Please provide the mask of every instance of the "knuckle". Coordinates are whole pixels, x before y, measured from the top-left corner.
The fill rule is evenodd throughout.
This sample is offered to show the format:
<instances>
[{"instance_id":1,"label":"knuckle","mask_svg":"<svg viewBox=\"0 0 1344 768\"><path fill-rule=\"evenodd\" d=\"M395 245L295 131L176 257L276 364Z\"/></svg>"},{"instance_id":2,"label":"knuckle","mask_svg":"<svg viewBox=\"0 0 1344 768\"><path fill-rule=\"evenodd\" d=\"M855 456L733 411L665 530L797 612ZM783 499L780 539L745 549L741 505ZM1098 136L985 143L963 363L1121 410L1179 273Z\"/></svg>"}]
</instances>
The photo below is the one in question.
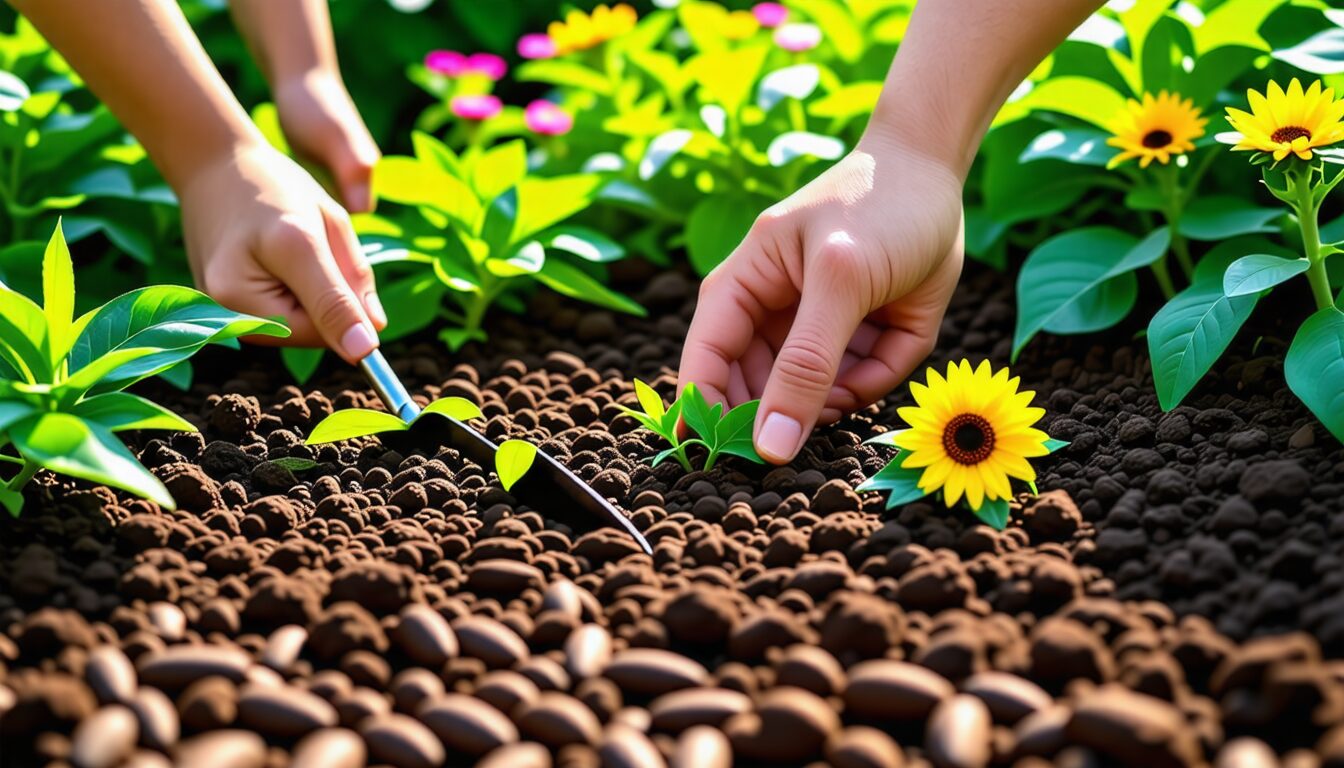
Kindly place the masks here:
<instances>
[{"instance_id":1,"label":"knuckle","mask_svg":"<svg viewBox=\"0 0 1344 768\"><path fill-rule=\"evenodd\" d=\"M362 319L353 298L347 292L338 287L333 286L325 289L313 298L311 307L307 307L309 313L319 327L341 332Z\"/></svg>"},{"instance_id":2,"label":"knuckle","mask_svg":"<svg viewBox=\"0 0 1344 768\"><path fill-rule=\"evenodd\" d=\"M819 265L829 273L844 277L855 276L863 271L863 254L860 248L847 233L838 232L832 234L821 244L816 253Z\"/></svg>"},{"instance_id":3,"label":"knuckle","mask_svg":"<svg viewBox=\"0 0 1344 768\"><path fill-rule=\"evenodd\" d=\"M835 357L821 338L810 334L796 334L787 340L776 359L775 372L787 383L793 386L806 389L825 389L830 387L836 365Z\"/></svg>"},{"instance_id":4,"label":"knuckle","mask_svg":"<svg viewBox=\"0 0 1344 768\"><path fill-rule=\"evenodd\" d=\"M318 237L299 221L292 217L282 216L272 223L266 232L264 239L268 246L282 252L296 252L301 251L310 252L318 250Z\"/></svg>"}]
</instances>

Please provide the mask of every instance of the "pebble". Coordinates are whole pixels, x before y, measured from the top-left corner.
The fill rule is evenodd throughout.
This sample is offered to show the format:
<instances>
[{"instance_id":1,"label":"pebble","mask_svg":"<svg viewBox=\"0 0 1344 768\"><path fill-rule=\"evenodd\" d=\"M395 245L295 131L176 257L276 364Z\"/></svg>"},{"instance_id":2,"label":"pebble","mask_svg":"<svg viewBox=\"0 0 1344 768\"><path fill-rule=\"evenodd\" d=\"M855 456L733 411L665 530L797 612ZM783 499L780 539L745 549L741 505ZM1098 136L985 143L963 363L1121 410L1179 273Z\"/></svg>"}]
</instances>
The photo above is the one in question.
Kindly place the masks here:
<instances>
[{"instance_id":1,"label":"pebble","mask_svg":"<svg viewBox=\"0 0 1344 768\"><path fill-rule=\"evenodd\" d=\"M751 711L753 706L751 698L740 692L723 688L689 688L665 694L654 700L649 708L652 728L657 731L676 734L697 725L720 726L733 715Z\"/></svg>"},{"instance_id":2,"label":"pebble","mask_svg":"<svg viewBox=\"0 0 1344 768\"><path fill-rule=\"evenodd\" d=\"M662 754L646 734L635 728L626 725L616 724L607 729L598 753L603 768L664 768L666 761Z\"/></svg>"},{"instance_id":3,"label":"pebble","mask_svg":"<svg viewBox=\"0 0 1344 768\"><path fill-rule=\"evenodd\" d=\"M167 751L179 742L181 728L178 713L172 701L163 693L155 688L144 687L139 689L128 703L137 717L140 743L148 748Z\"/></svg>"},{"instance_id":4,"label":"pebble","mask_svg":"<svg viewBox=\"0 0 1344 768\"><path fill-rule=\"evenodd\" d=\"M939 703L932 712L927 726L925 748L931 761L940 768L983 768L989 764L991 757L991 715L987 706L980 698L967 694L958 694Z\"/></svg>"},{"instance_id":5,"label":"pebble","mask_svg":"<svg viewBox=\"0 0 1344 768\"><path fill-rule=\"evenodd\" d=\"M367 752L364 740L355 732L341 728L329 728L315 731L302 739L293 749L289 768L361 768L366 764Z\"/></svg>"},{"instance_id":6,"label":"pebble","mask_svg":"<svg viewBox=\"0 0 1344 768\"><path fill-rule=\"evenodd\" d=\"M1184 766L1198 763L1203 755L1199 743L1180 710L1163 700L1133 692L1116 684L1104 686L1080 699L1065 732L1069 741L1128 764L1155 766Z\"/></svg>"},{"instance_id":7,"label":"pebble","mask_svg":"<svg viewBox=\"0 0 1344 768\"><path fill-rule=\"evenodd\" d=\"M400 613L400 621L391 638L405 654L417 663L432 668L441 666L459 654L458 639L448 621L436 611L428 606L419 603L406 606Z\"/></svg>"},{"instance_id":8,"label":"pebble","mask_svg":"<svg viewBox=\"0 0 1344 768\"><path fill-rule=\"evenodd\" d=\"M685 688L706 685L710 678L708 671L696 661L671 651L653 648L631 648L616 654L602 674L623 689L654 696Z\"/></svg>"},{"instance_id":9,"label":"pebble","mask_svg":"<svg viewBox=\"0 0 1344 768\"><path fill-rule=\"evenodd\" d=\"M360 724L359 731L365 741L372 761L389 763L400 768L437 768L445 762L446 758L444 747L437 737L422 723L411 717L397 713L385 713L370 717Z\"/></svg>"},{"instance_id":10,"label":"pebble","mask_svg":"<svg viewBox=\"0 0 1344 768\"><path fill-rule=\"evenodd\" d=\"M540 744L533 742L521 742L503 747L489 754L477 764L477 768L551 768L552 764L550 752Z\"/></svg>"},{"instance_id":11,"label":"pebble","mask_svg":"<svg viewBox=\"0 0 1344 768\"><path fill-rule=\"evenodd\" d=\"M850 668L849 680L843 695L847 710L863 717L879 719L916 720L925 718L939 702L952 696L955 691L951 683L936 673L912 663L886 659L864 661Z\"/></svg>"},{"instance_id":12,"label":"pebble","mask_svg":"<svg viewBox=\"0 0 1344 768\"><path fill-rule=\"evenodd\" d=\"M505 624L484 616L473 615L459 619L450 625L460 644L463 654L479 659L491 668L507 668L515 666L530 657L530 652L524 640Z\"/></svg>"},{"instance_id":13,"label":"pebble","mask_svg":"<svg viewBox=\"0 0 1344 768\"><path fill-rule=\"evenodd\" d=\"M580 701L566 694L550 691L541 693L534 701L520 705L512 716L520 731L528 737L554 748L575 744L597 745L601 732L601 725L592 711Z\"/></svg>"},{"instance_id":14,"label":"pebble","mask_svg":"<svg viewBox=\"0 0 1344 768\"><path fill-rule=\"evenodd\" d=\"M1048 707L1053 703L1052 697L1042 688L1029 680L1010 673L997 671L985 671L974 675L964 681L961 686L962 691L980 699L985 703L996 722L1011 726L1025 717Z\"/></svg>"},{"instance_id":15,"label":"pebble","mask_svg":"<svg viewBox=\"0 0 1344 768\"><path fill-rule=\"evenodd\" d=\"M838 694L844 688L846 681L844 669L831 653L817 646L802 644L794 644L786 649L774 667L776 676L776 684L800 687L824 697Z\"/></svg>"},{"instance_id":16,"label":"pebble","mask_svg":"<svg viewBox=\"0 0 1344 768\"><path fill-rule=\"evenodd\" d=\"M139 676L142 683L160 688L173 689L182 688L199 679L210 676L220 676L236 683L242 680L245 672L251 664L251 658L244 652L236 648L199 645L178 645L147 654L139 663Z\"/></svg>"},{"instance_id":17,"label":"pebble","mask_svg":"<svg viewBox=\"0 0 1344 768\"><path fill-rule=\"evenodd\" d=\"M139 727L134 713L125 706L116 704L102 708L81 722L72 734L71 761L77 768L111 768L129 756L134 749L139 735Z\"/></svg>"},{"instance_id":18,"label":"pebble","mask_svg":"<svg viewBox=\"0 0 1344 768\"><path fill-rule=\"evenodd\" d=\"M101 704L128 702L137 690L137 675L134 667L121 649L112 645L101 645L91 650L85 670L86 681Z\"/></svg>"},{"instance_id":19,"label":"pebble","mask_svg":"<svg viewBox=\"0 0 1344 768\"><path fill-rule=\"evenodd\" d=\"M270 633L260 658L261 663L281 674L288 672L298 659L308 638L307 628L296 625L285 625Z\"/></svg>"},{"instance_id":20,"label":"pebble","mask_svg":"<svg viewBox=\"0 0 1344 768\"><path fill-rule=\"evenodd\" d=\"M283 738L295 738L319 729L334 727L339 719L334 706L315 694L289 686L269 686L252 684L244 687L238 701L238 713L240 722L262 733Z\"/></svg>"},{"instance_id":21,"label":"pebble","mask_svg":"<svg viewBox=\"0 0 1344 768\"><path fill-rule=\"evenodd\" d=\"M761 696L755 712L736 715L725 723L724 730L732 743L735 754L758 760L781 762L804 762L819 755L828 738L841 728L839 716L825 700L806 690L789 687L779 687L768 690Z\"/></svg>"},{"instance_id":22,"label":"pebble","mask_svg":"<svg viewBox=\"0 0 1344 768\"><path fill-rule=\"evenodd\" d=\"M173 643L181 641L185 634L187 622L186 616L178 605L161 601L150 604L147 609L149 618L159 635L166 641Z\"/></svg>"},{"instance_id":23,"label":"pebble","mask_svg":"<svg viewBox=\"0 0 1344 768\"><path fill-rule=\"evenodd\" d=\"M571 632L564 644L566 669L575 680L582 680L602 674L612 659L612 639L610 633L602 626L595 624L584 624Z\"/></svg>"},{"instance_id":24,"label":"pebble","mask_svg":"<svg viewBox=\"0 0 1344 768\"><path fill-rule=\"evenodd\" d=\"M1278 768L1280 762L1273 750L1261 740L1250 736L1242 736L1227 741L1218 752L1214 764L1214 768Z\"/></svg>"},{"instance_id":25,"label":"pebble","mask_svg":"<svg viewBox=\"0 0 1344 768\"><path fill-rule=\"evenodd\" d=\"M671 757L668 762L670 768L730 768L733 764L732 746L727 737L721 730L708 726L694 726L683 732L677 741Z\"/></svg>"},{"instance_id":26,"label":"pebble","mask_svg":"<svg viewBox=\"0 0 1344 768\"><path fill-rule=\"evenodd\" d=\"M900 747L889 735L875 728L863 726L852 726L833 736L826 745L825 752L826 759L835 768L902 768L905 763L904 755Z\"/></svg>"},{"instance_id":27,"label":"pebble","mask_svg":"<svg viewBox=\"0 0 1344 768\"><path fill-rule=\"evenodd\" d=\"M258 734L240 730L219 730L194 737L182 743L176 752L176 763L180 766L194 768L264 768L267 760L267 747L265 741Z\"/></svg>"},{"instance_id":28,"label":"pebble","mask_svg":"<svg viewBox=\"0 0 1344 768\"><path fill-rule=\"evenodd\" d=\"M451 750L475 757L484 755L503 746L517 742L519 738L519 730L508 717L479 699L467 695L449 693L425 704L418 710L417 717Z\"/></svg>"}]
</instances>

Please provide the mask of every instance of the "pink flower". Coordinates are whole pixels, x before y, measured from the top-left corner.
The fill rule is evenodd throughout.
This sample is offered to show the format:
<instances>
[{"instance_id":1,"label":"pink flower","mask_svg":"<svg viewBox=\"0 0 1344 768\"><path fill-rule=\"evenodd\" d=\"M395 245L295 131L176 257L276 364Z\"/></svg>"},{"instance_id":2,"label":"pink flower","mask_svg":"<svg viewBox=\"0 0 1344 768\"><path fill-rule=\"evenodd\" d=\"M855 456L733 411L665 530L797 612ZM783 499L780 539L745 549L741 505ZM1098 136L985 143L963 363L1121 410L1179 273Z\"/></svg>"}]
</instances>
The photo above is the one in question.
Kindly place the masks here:
<instances>
[{"instance_id":1,"label":"pink flower","mask_svg":"<svg viewBox=\"0 0 1344 768\"><path fill-rule=\"evenodd\" d=\"M488 53L476 53L467 57L465 62L464 73L481 75L493 81L501 80L507 72L508 67L504 59L496 55Z\"/></svg>"},{"instance_id":2,"label":"pink flower","mask_svg":"<svg viewBox=\"0 0 1344 768\"><path fill-rule=\"evenodd\" d=\"M478 121L486 120L499 114L503 107L501 100L494 95L465 95L454 97L450 103L450 109L455 116L464 119Z\"/></svg>"},{"instance_id":3,"label":"pink flower","mask_svg":"<svg viewBox=\"0 0 1344 768\"><path fill-rule=\"evenodd\" d=\"M788 23L775 29L774 38L775 43L785 50L796 53L811 50L821 43L822 35L820 28L813 24L801 23Z\"/></svg>"},{"instance_id":4,"label":"pink flower","mask_svg":"<svg viewBox=\"0 0 1344 768\"><path fill-rule=\"evenodd\" d=\"M757 4L752 8L752 12L762 27L771 28L778 27L786 21L788 16L788 9L780 3L770 2L762 2Z\"/></svg>"},{"instance_id":5,"label":"pink flower","mask_svg":"<svg viewBox=\"0 0 1344 768\"><path fill-rule=\"evenodd\" d=\"M559 136L567 133L573 128L574 120L573 116L552 102L544 100L535 100L526 107L525 114L525 122L529 130L541 135L552 136Z\"/></svg>"},{"instance_id":6,"label":"pink flower","mask_svg":"<svg viewBox=\"0 0 1344 768\"><path fill-rule=\"evenodd\" d=\"M518 54L525 59L548 59L554 57L557 53L556 45L549 35L542 33L532 33L524 35L518 40L517 47Z\"/></svg>"},{"instance_id":7,"label":"pink flower","mask_svg":"<svg viewBox=\"0 0 1344 768\"><path fill-rule=\"evenodd\" d=\"M424 64L430 71L449 77L457 77L462 74L466 66L468 58L463 54L456 51L444 50L430 51L425 57Z\"/></svg>"}]
</instances>

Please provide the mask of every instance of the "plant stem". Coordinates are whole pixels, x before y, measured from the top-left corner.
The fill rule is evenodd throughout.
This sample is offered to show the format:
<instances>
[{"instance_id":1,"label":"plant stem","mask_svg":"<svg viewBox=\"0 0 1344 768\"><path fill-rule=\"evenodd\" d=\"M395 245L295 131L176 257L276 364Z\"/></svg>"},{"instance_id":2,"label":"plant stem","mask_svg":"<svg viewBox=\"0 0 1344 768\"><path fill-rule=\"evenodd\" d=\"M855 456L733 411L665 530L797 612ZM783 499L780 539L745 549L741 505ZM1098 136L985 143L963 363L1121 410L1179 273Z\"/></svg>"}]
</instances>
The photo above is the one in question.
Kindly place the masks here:
<instances>
[{"instance_id":1,"label":"plant stem","mask_svg":"<svg viewBox=\"0 0 1344 768\"><path fill-rule=\"evenodd\" d=\"M1303 243L1304 253L1310 264L1307 275L1318 310L1334 307L1320 242L1318 222L1318 208L1314 198L1311 180L1311 171L1298 172L1295 179L1297 198L1297 212Z\"/></svg>"},{"instance_id":2,"label":"plant stem","mask_svg":"<svg viewBox=\"0 0 1344 768\"><path fill-rule=\"evenodd\" d=\"M1176 293L1172 279L1166 261L1165 256L1152 264L1151 269L1166 299L1170 300L1174 297Z\"/></svg>"},{"instance_id":3,"label":"plant stem","mask_svg":"<svg viewBox=\"0 0 1344 768\"><path fill-rule=\"evenodd\" d=\"M6 489L17 492L30 481L37 472L41 469L41 465L26 458L18 473L5 484Z\"/></svg>"},{"instance_id":4,"label":"plant stem","mask_svg":"<svg viewBox=\"0 0 1344 768\"><path fill-rule=\"evenodd\" d=\"M677 447L677 451L673 454L679 463L686 472L692 472L693 469L686 455L688 444L684 443L680 443Z\"/></svg>"},{"instance_id":5,"label":"plant stem","mask_svg":"<svg viewBox=\"0 0 1344 768\"><path fill-rule=\"evenodd\" d=\"M1179 185L1178 168L1172 166L1169 173L1163 172L1160 177L1162 181L1161 185L1166 204L1163 212L1169 229L1171 250L1175 255L1183 273L1188 281L1193 279L1194 267L1187 242L1179 230L1185 201L1185 197Z\"/></svg>"}]
</instances>

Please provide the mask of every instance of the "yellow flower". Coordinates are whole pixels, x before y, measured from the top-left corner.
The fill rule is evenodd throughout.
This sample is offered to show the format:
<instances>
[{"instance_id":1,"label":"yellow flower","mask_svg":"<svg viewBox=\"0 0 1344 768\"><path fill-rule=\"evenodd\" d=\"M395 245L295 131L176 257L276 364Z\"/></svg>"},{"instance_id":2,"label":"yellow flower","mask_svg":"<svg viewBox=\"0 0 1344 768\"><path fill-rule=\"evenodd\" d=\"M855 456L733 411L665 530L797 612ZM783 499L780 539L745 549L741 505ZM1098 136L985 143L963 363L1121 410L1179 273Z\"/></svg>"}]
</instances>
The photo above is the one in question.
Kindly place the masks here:
<instances>
[{"instance_id":1,"label":"yellow flower","mask_svg":"<svg viewBox=\"0 0 1344 768\"><path fill-rule=\"evenodd\" d=\"M929 494L941 488L948 508L964 495L973 510L978 510L986 500L1011 499L1010 477L1033 483L1037 475L1026 459L1048 455L1048 435L1032 426L1045 414L1043 409L1029 406L1035 393L1030 391L1018 392L1019 377L1010 378L1006 368L994 372L987 360L973 370L969 361L948 364L946 379L930 367L926 385L912 381L909 387L918 405L900 408L897 413L911 427L892 438L892 443L904 451L901 468L923 470L918 487Z\"/></svg>"},{"instance_id":2,"label":"yellow flower","mask_svg":"<svg viewBox=\"0 0 1344 768\"><path fill-rule=\"evenodd\" d=\"M548 26L547 33L555 45L557 55L589 49L628 32L636 26L637 12L629 5L621 3L614 6L598 5L590 15L578 10L571 10L562 21L555 21Z\"/></svg>"},{"instance_id":3,"label":"yellow flower","mask_svg":"<svg viewBox=\"0 0 1344 768\"><path fill-rule=\"evenodd\" d=\"M1247 90L1251 113L1233 108L1227 108L1227 120L1240 135L1232 150L1250 150L1272 153L1275 161L1281 161L1291 153L1304 160L1312 160L1312 148L1324 147L1344 139L1344 100L1335 101L1333 89L1322 89L1321 81L1316 81L1304 92L1300 82L1294 77L1285 93L1273 80L1269 83L1264 96L1254 90Z\"/></svg>"},{"instance_id":4,"label":"yellow flower","mask_svg":"<svg viewBox=\"0 0 1344 768\"><path fill-rule=\"evenodd\" d=\"M760 29L760 23L751 11L743 10L737 10L726 14L722 27L722 34L729 40L738 41L746 39L755 34Z\"/></svg>"},{"instance_id":5,"label":"yellow flower","mask_svg":"<svg viewBox=\"0 0 1344 768\"><path fill-rule=\"evenodd\" d=\"M1204 135L1207 121L1189 98L1182 100L1179 95L1164 90L1156 97L1149 93L1144 93L1142 102L1130 98L1125 108L1112 122L1111 129L1114 136L1106 141L1108 145L1120 148L1122 152L1108 163L1108 168L1112 168L1132 158L1139 158L1140 168L1147 168L1155 158L1162 164L1167 164L1171 156L1183 154L1195 148L1194 141Z\"/></svg>"}]
</instances>

